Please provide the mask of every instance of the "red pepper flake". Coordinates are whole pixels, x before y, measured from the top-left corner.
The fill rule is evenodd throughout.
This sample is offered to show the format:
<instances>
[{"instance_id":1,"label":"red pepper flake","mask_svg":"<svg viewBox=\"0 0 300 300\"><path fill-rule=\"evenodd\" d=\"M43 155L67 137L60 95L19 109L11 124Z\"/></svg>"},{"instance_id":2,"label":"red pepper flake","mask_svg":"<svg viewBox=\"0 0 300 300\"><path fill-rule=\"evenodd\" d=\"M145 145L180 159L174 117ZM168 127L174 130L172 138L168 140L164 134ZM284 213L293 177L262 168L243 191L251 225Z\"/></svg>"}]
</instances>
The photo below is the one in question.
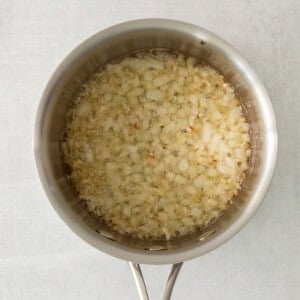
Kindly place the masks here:
<instances>
[{"instance_id":1,"label":"red pepper flake","mask_svg":"<svg viewBox=\"0 0 300 300\"><path fill-rule=\"evenodd\" d=\"M197 132L197 128L196 130L193 126L189 126L189 127L193 132Z\"/></svg>"},{"instance_id":2,"label":"red pepper flake","mask_svg":"<svg viewBox=\"0 0 300 300\"><path fill-rule=\"evenodd\" d=\"M140 127L141 126L137 123L135 123L132 125L135 129L139 129Z\"/></svg>"}]
</instances>

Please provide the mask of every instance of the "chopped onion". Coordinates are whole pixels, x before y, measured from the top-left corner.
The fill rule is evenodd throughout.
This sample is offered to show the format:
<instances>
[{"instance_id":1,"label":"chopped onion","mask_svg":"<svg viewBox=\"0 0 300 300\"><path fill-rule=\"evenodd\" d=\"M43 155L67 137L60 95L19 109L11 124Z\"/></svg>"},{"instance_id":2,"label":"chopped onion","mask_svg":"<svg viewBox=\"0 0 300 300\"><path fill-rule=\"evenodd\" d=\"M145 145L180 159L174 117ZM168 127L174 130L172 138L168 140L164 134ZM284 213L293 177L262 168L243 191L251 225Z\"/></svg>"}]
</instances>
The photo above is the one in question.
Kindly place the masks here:
<instances>
[{"instance_id":1,"label":"chopped onion","mask_svg":"<svg viewBox=\"0 0 300 300\"><path fill-rule=\"evenodd\" d=\"M75 99L75 106L70 110L66 125L66 138L63 142L62 148L65 160L72 169L72 180L79 193L81 199L85 200L90 211L99 216L121 234L128 234L145 239L169 239L190 233L200 227L206 226L221 215L228 206L229 201L238 191L249 167L248 159L251 154L249 130L249 126L242 114L241 105L232 88L217 71L210 67L198 65L195 59L161 52L146 52L108 64L100 71L95 74Z\"/></svg>"}]
</instances>

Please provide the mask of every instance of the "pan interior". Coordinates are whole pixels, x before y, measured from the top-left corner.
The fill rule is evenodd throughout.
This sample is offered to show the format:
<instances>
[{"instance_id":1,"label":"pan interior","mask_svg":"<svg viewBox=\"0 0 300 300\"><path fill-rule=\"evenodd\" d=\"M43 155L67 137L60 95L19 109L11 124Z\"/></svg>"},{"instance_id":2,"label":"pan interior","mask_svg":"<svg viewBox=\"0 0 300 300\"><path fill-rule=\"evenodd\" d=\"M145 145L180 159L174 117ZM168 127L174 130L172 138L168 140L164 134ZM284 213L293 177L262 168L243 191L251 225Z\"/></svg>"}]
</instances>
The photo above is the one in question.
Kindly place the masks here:
<instances>
[{"instance_id":1,"label":"pan interior","mask_svg":"<svg viewBox=\"0 0 300 300\"><path fill-rule=\"evenodd\" d=\"M99 36L94 36L70 54L59 68L49 84L50 88L46 92L48 99L42 117L40 149L47 175L48 184L56 200L55 206L65 210L76 222L76 226L83 228L102 242L114 244L118 247L126 250L143 252L154 251L167 253L173 251L188 249L202 245L215 238L234 223L244 211L248 209L255 186L260 177L264 152L264 139L265 125L259 103L259 96L252 84L251 79L234 56L230 56L227 44L219 45L216 41L216 37L205 34L198 36L194 33L189 33L185 31L155 28L139 29L126 32L109 31ZM107 62L126 55L135 50L161 48L179 52L197 59L212 66L225 76L228 81L233 85L242 104L246 118L250 125L251 146L252 154L250 160L250 168L239 194L235 197L233 205L214 223L204 230L170 241L160 240L145 240L135 239L129 236L124 236L112 230L102 222L87 211L85 203L79 200L74 189L66 177L60 151L60 140L66 117L66 113L71 106L74 97L84 82L100 67Z\"/></svg>"}]
</instances>

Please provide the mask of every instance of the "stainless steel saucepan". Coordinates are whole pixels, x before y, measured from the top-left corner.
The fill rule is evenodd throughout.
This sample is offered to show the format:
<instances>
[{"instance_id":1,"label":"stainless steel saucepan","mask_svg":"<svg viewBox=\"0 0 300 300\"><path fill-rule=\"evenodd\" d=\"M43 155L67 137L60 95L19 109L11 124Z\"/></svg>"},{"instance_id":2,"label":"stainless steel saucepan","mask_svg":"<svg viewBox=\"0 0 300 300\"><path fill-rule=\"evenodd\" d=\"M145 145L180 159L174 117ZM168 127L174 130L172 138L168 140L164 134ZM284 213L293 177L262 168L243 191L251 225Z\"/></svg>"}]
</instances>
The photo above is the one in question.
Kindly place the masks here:
<instances>
[{"instance_id":1,"label":"stainless steel saucepan","mask_svg":"<svg viewBox=\"0 0 300 300\"><path fill-rule=\"evenodd\" d=\"M106 253L129 262L138 288L140 299L149 299L139 264L174 264L162 299L169 299L178 272L183 262L204 254L216 248L238 233L254 214L263 200L269 186L275 165L277 149L277 139L276 124L270 99L260 79L245 59L230 45L222 39L202 28L178 21L159 19L146 19L123 23L99 32L81 44L69 54L57 68L46 87L41 99L36 118L34 140L34 149L37 168L43 186L52 205L71 230L91 245ZM111 60L139 49L151 49L153 48L164 48L176 50L211 65L222 73L235 87L250 126L252 154L250 162L251 167L241 190L230 209L216 222L204 230L173 241L145 241L121 236L107 227L88 213L83 203L77 197L72 187L66 179L64 170L61 160L59 143L68 108L72 105L72 99L84 81L102 65Z\"/></svg>"}]
</instances>

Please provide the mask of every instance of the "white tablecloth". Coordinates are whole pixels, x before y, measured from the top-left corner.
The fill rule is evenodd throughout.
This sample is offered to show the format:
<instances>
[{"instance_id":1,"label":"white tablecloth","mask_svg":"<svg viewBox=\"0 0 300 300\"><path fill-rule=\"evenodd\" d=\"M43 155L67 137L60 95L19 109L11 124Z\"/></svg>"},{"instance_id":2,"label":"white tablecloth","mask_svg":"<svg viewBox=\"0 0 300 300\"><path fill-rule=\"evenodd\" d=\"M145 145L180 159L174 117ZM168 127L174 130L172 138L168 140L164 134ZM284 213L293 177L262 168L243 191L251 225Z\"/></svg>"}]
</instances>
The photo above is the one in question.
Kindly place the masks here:
<instances>
[{"instance_id":1,"label":"white tablecloth","mask_svg":"<svg viewBox=\"0 0 300 300\"><path fill-rule=\"evenodd\" d=\"M240 234L220 248L209 254L185 264L179 276L173 299L271 300L298 299L300 294L299 283L300 269L299 265L300 189L299 133L300 83L300 2L296 0L251 1L241 0L220 1L214 0L199 1L195 0L176 1L166 0L129 1L117 0L87 1L41 1L1 0L0 5L0 178L0 299L73 299L138 299L132 278L126 263L99 252L88 245L72 233L58 217L48 202L37 177L34 165L32 146L32 133L36 108L45 84L60 61L80 42L101 29L126 20L149 17L162 17L178 19L200 25L220 35L240 50L258 72L270 93L278 121L279 143L278 164L271 188L257 215ZM159 299L169 270L168 266L145 266L144 271L152 299Z\"/></svg>"}]
</instances>

